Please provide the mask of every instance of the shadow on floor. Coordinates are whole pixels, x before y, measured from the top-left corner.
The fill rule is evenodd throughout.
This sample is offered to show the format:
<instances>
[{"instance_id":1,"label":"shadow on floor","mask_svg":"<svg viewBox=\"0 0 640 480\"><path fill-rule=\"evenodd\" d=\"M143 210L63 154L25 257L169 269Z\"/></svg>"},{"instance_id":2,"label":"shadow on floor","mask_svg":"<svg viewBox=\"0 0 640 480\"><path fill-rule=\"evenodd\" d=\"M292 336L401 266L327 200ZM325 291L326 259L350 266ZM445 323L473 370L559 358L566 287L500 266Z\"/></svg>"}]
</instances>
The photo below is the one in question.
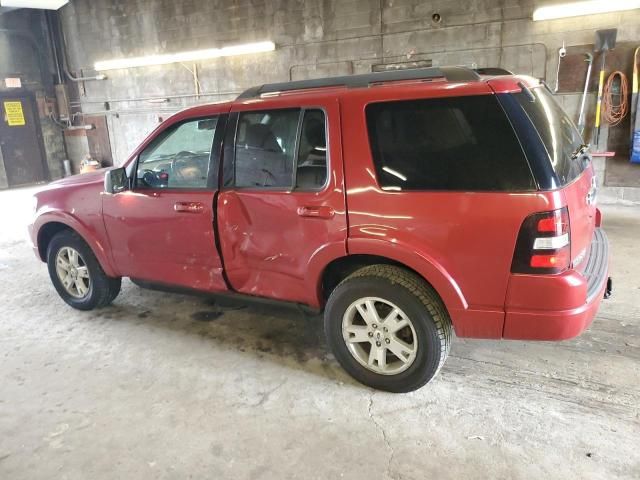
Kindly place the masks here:
<instances>
[{"instance_id":1,"label":"shadow on floor","mask_svg":"<svg viewBox=\"0 0 640 480\"><path fill-rule=\"evenodd\" d=\"M247 303L223 297L209 296L203 297L154 291L123 283L123 290L112 306L92 312L96 319L106 321L124 321L155 328L159 327L208 340L218 344L293 368L354 385L359 385L343 371L330 352L324 338L322 315L315 316L294 307Z\"/></svg>"}]
</instances>

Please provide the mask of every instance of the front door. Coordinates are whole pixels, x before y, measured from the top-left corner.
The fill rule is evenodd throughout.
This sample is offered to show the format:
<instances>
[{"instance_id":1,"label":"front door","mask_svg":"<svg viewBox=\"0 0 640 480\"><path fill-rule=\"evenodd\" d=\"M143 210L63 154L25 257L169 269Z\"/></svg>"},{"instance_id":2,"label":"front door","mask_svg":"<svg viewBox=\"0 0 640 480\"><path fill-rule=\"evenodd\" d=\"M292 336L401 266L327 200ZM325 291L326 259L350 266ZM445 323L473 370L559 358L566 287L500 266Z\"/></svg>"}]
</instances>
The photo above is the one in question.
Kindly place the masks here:
<instances>
[{"instance_id":1,"label":"front door","mask_svg":"<svg viewBox=\"0 0 640 480\"><path fill-rule=\"evenodd\" d=\"M132 175L132 189L114 194L104 194L103 214L114 262L121 275L148 281L206 291L221 291L226 289L222 274L222 266L216 247L213 204L217 188L217 168L226 118L214 116L183 121L170 125L156 136L138 156Z\"/></svg>"},{"instance_id":2,"label":"front door","mask_svg":"<svg viewBox=\"0 0 640 480\"><path fill-rule=\"evenodd\" d=\"M37 119L32 99L26 96L1 96L0 101L0 158L3 162L9 186L26 185L45 181L47 177L41 145L41 138L39 132L39 127L36 123Z\"/></svg>"},{"instance_id":3,"label":"front door","mask_svg":"<svg viewBox=\"0 0 640 480\"><path fill-rule=\"evenodd\" d=\"M226 275L232 288L241 293L316 305L318 293L317 266L328 258L346 254L346 214L343 185L339 107L337 98L319 97L306 99L307 105L292 103L291 108L282 108L281 100L276 109L274 99L262 99L235 106L232 112L225 142L224 169L224 184L218 202L218 225Z\"/></svg>"}]
</instances>

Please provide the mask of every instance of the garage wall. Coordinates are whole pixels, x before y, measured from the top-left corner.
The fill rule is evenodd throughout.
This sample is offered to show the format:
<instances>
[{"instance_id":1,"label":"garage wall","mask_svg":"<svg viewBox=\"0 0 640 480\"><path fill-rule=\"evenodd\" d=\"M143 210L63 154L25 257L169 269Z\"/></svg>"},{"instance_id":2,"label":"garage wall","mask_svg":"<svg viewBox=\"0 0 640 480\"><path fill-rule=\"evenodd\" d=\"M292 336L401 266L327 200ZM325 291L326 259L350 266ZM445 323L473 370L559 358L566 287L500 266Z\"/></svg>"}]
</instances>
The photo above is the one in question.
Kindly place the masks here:
<instances>
[{"instance_id":1,"label":"garage wall","mask_svg":"<svg viewBox=\"0 0 640 480\"><path fill-rule=\"evenodd\" d=\"M17 94L24 92L34 93L37 101L39 121L42 135L49 177L53 179L61 177L63 173L63 161L66 156L61 129L52 119L45 115L40 107L49 99L54 98L53 82L54 76L44 17L42 11L21 9L1 13L0 18L0 92L9 92ZM6 89L4 82L4 77L21 77L23 90ZM7 187L3 164L0 158L0 188Z\"/></svg>"},{"instance_id":2,"label":"garage wall","mask_svg":"<svg viewBox=\"0 0 640 480\"><path fill-rule=\"evenodd\" d=\"M193 65L170 65L107 72L107 81L87 83L77 106L87 112L102 112L107 107L115 163L122 162L135 145L156 125L159 119L187 105L230 98L251 85L268 82L371 71L373 65L404 62L496 66L544 78L553 85L558 49L564 40L567 46L593 44L596 29L618 27L618 41L640 41L640 11L533 23L530 19L536 2L529 0L473 0L464 2L408 0L329 0L307 1L285 0L222 0L203 2L192 0L107 0L99 2L73 0L60 11L71 67L75 71L89 72L96 60L207 48L270 39L277 44L276 52L199 62L197 67L202 96L173 98L162 104L151 104L144 98L194 94ZM560 96L566 109L577 117L579 97L578 92ZM434 12L442 16L439 24L432 20ZM595 99L592 95L589 108L594 109ZM598 162L598 170L604 169L604 162Z\"/></svg>"}]
</instances>

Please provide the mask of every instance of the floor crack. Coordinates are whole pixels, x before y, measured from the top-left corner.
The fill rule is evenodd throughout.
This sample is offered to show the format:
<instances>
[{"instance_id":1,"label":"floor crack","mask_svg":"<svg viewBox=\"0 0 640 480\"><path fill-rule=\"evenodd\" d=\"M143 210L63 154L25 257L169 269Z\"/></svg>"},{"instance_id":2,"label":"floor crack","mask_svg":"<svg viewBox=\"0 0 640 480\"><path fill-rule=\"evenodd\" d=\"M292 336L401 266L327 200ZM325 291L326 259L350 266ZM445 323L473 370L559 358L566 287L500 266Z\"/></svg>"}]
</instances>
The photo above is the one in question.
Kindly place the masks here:
<instances>
[{"instance_id":1,"label":"floor crack","mask_svg":"<svg viewBox=\"0 0 640 480\"><path fill-rule=\"evenodd\" d=\"M381 433L386 447L390 453L387 465L387 477L393 479L395 478L391 475L391 467L394 459L395 453L393 448L388 438L385 430L381 424L377 421L374 415L372 410L373 404L373 396L375 393L373 391L369 397L368 410L368 415L370 419Z\"/></svg>"},{"instance_id":2,"label":"floor crack","mask_svg":"<svg viewBox=\"0 0 640 480\"><path fill-rule=\"evenodd\" d=\"M257 403L252 406L254 407L258 407L263 405L271 396L274 393L279 389L286 383L287 383L287 378L284 379L284 380L277 385L271 389L267 391L262 393L262 397Z\"/></svg>"}]
</instances>

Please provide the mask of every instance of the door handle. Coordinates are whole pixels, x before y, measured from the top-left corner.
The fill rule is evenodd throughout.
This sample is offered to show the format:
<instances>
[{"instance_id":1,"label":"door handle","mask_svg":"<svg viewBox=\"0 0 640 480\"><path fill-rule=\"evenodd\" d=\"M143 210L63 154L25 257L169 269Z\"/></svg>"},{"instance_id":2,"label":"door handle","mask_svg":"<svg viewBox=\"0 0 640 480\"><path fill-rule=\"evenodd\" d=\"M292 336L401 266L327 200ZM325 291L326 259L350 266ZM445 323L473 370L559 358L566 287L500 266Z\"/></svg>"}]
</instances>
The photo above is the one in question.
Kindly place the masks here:
<instances>
[{"instance_id":1,"label":"door handle","mask_svg":"<svg viewBox=\"0 0 640 480\"><path fill-rule=\"evenodd\" d=\"M297 209L298 215L302 217L309 217L327 219L333 218L335 214L334 209L328 206L302 206Z\"/></svg>"},{"instance_id":2,"label":"door handle","mask_svg":"<svg viewBox=\"0 0 640 480\"><path fill-rule=\"evenodd\" d=\"M174 210L179 213L202 213L204 210L204 204L197 202L176 202L174 205Z\"/></svg>"}]
</instances>

